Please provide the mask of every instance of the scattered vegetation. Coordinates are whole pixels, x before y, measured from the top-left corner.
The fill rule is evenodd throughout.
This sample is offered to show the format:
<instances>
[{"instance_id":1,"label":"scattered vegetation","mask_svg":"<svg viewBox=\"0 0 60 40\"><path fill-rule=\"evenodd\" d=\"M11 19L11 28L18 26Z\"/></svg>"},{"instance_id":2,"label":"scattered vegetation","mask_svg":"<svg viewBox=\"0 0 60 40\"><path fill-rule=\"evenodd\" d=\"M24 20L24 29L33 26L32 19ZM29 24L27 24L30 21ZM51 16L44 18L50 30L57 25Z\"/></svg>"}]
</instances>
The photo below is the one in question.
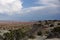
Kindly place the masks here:
<instances>
[{"instance_id":1,"label":"scattered vegetation","mask_svg":"<svg viewBox=\"0 0 60 40\"><path fill-rule=\"evenodd\" d=\"M27 38L34 39L36 37L33 35L31 35Z\"/></svg>"},{"instance_id":2,"label":"scattered vegetation","mask_svg":"<svg viewBox=\"0 0 60 40\"><path fill-rule=\"evenodd\" d=\"M1 36L3 40L20 40L26 37L27 36L29 38L34 39L35 38L35 34L36 35L40 36L47 34L46 36L48 37L46 38L51 38L55 37L60 38L60 27L57 26L60 25L59 21L60 23L60 21L54 20L55 21L50 20L46 20L44 21L40 21L36 22L33 24L22 24L16 23L18 24L0 24L0 29L3 30L9 30L9 32L3 34L3 37ZM56 27L55 28L55 26L56 26ZM1 33L1 32L0 31L0 33Z\"/></svg>"},{"instance_id":3,"label":"scattered vegetation","mask_svg":"<svg viewBox=\"0 0 60 40\"><path fill-rule=\"evenodd\" d=\"M42 34L42 32L40 31L36 34L39 36L43 35Z\"/></svg>"},{"instance_id":4,"label":"scattered vegetation","mask_svg":"<svg viewBox=\"0 0 60 40\"><path fill-rule=\"evenodd\" d=\"M52 30L47 37L48 38L60 38L60 27L56 27L53 29Z\"/></svg>"},{"instance_id":5,"label":"scattered vegetation","mask_svg":"<svg viewBox=\"0 0 60 40\"><path fill-rule=\"evenodd\" d=\"M24 34L23 30L19 29L17 30L10 30L10 33L4 33L4 38L5 36L4 40L20 40L20 39L25 37L25 32Z\"/></svg>"},{"instance_id":6,"label":"scattered vegetation","mask_svg":"<svg viewBox=\"0 0 60 40\"><path fill-rule=\"evenodd\" d=\"M53 33L58 32L60 33L60 27L55 27L52 31Z\"/></svg>"}]
</instances>

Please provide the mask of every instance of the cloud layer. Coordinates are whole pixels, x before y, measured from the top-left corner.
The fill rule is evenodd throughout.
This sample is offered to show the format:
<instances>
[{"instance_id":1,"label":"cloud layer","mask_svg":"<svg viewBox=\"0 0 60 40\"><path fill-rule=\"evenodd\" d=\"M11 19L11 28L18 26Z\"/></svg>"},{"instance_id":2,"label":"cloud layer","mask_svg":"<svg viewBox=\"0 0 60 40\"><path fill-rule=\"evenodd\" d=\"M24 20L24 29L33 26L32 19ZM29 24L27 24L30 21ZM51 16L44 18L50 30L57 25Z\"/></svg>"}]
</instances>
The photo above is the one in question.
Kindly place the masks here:
<instances>
[{"instance_id":1,"label":"cloud layer","mask_svg":"<svg viewBox=\"0 0 60 40\"><path fill-rule=\"evenodd\" d=\"M47 14L52 14L50 15L55 14L56 14L60 13L59 11L60 5L60 4L59 0L38 0L38 1L34 3L37 4L35 3L39 4L42 4L44 6L39 6L31 7L23 9L22 13L27 13L27 14L36 12L35 13L35 14L39 13L40 14L44 14L42 15ZM38 12L37 13L37 11L38 11Z\"/></svg>"},{"instance_id":2,"label":"cloud layer","mask_svg":"<svg viewBox=\"0 0 60 40\"><path fill-rule=\"evenodd\" d=\"M45 6L34 6L34 7L23 8L22 4L24 3L21 0L0 0L0 13L5 13L5 14L11 15L11 14L15 14L16 13L25 15L25 13L33 12L38 10L40 10L39 12L42 10L42 11L45 11L46 9L49 10L51 12L51 10L53 11L54 10L56 11L58 7L60 7L59 5L60 3L59 0L39 0L36 2L37 4L41 4ZM23 9L22 9L23 8ZM52 9L51 9L52 8Z\"/></svg>"},{"instance_id":3,"label":"cloud layer","mask_svg":"<svg viewBox=\"0 0 60 40\"><path fill-rule=\"evenodd\" d=\"M41 4L51 6L58 6L60 3L60 1L58 0L38 0L38 2L36 3Z\"/></svg>"},{"instance_id":4,"label":"cloud layer","mask_svg":"<svg viewBox=\"0 0 60 40\"><path fill-rule=\"evenodd\" d=\"M0 13L3 13L12 14L21 10L22 8L22 4L21 0L0 0Z\"/></svg>"},{"instance_id":5,"label":"cloud layer","mask_svg":"<svg viewBox=\"0 0 60 40\"><path fill-rule=\"evenodd\" d=\"M60 17L60 1L58 0L38 0L35 2L33 3L41 5L39 6L32 6L25 8L24 8L22 4L23 4L23 1L19 0L0 0L0 19L7 19L5 20L9 19L10 21L10 19L15 20L24 20L22 21L30 20L34 20L47 19L60 19L59 15ZM29 4L28 1L27 4ZM7 14L9 15L6 15ZM1 15L2 15L2 16L1 17ZM4 15L5 15L5 16L4 17Z\"/></svg>"}]
</instances>

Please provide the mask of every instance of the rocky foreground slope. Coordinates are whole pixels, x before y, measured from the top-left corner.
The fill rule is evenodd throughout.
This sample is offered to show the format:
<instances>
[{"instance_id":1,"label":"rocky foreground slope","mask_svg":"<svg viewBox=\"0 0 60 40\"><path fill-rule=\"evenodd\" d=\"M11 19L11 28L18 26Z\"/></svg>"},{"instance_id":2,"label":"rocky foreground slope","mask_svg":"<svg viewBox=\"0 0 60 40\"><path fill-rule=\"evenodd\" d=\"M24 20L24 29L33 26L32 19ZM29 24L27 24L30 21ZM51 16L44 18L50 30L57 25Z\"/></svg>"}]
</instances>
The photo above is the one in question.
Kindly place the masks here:
<instances>
[{"instance_id":1,"label":"rocky foreground slope","mask_svg":"<svg viewBox=\"0 0 60 40\"><path fill-rule=\"evenodd\" d=\"M11 23L5 24L0 24L0 39L3 40L29 40L27 39L32 40L32 39L35 40L33 39L37 40L43 40L47 39L45 40L51 39L52 40L52 38L60 38L60 20L43 20L45 21L40 21L34 22L31 24L26 23L28 24L22 24L13 22L15 23L13 24L14 23L10 24ZM38 36L40 37L37 37ZM41 39L39 39L39 38L40 38Z\"/></svg>"}]
</instances>

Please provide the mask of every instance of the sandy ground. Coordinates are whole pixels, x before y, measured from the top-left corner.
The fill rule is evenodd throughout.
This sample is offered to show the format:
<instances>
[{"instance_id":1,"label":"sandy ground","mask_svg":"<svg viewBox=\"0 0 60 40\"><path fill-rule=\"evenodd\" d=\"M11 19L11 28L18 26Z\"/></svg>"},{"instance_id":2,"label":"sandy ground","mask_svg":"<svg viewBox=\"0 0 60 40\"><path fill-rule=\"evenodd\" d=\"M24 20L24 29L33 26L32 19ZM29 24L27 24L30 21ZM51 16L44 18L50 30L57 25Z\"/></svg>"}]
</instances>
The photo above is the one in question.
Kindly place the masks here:
<instances>
[{"instance_id":1,"label":"sandy ground","mask_svg":"<svg viewBox=\"0 0 60 40\"><path fill-rule=\"evenodd\" d=\"M30 40L60 40L60 39L56 38L50 39L45 39L45 37L38 36L34 39L27 39Z\"/></svg>"},{"instance_id":2,"label":"sandy ground","mask_svg":"<svg viewBox=\"0 0 60 40\"><path fill-rule=\"evenodd\" d=\"M45 39L48 40L60 40L60 39L56 38L52 38L54 39Z\"/></svg>"}]
</instances>

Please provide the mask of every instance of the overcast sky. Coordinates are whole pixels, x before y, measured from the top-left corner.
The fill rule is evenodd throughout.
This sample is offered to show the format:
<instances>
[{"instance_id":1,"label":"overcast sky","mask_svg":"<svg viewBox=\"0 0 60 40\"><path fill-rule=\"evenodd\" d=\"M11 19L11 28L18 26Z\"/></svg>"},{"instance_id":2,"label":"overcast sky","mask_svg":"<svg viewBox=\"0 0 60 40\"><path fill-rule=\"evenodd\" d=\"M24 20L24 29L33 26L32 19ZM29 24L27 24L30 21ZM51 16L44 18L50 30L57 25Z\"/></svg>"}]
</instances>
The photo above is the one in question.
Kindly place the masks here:
<instances>
[{"instance_id":1,"label":"overcast sky","mask_svg":"<svg viewBox=\"0 0 60 40\"><path fill-rule=\"evenodd\" d=\"M43 20L55 20L53 19L58 20L60 20L60 0L0 0L0 20L10 20L23 21L30 21Z\"/></svg>"}]
</instances>

